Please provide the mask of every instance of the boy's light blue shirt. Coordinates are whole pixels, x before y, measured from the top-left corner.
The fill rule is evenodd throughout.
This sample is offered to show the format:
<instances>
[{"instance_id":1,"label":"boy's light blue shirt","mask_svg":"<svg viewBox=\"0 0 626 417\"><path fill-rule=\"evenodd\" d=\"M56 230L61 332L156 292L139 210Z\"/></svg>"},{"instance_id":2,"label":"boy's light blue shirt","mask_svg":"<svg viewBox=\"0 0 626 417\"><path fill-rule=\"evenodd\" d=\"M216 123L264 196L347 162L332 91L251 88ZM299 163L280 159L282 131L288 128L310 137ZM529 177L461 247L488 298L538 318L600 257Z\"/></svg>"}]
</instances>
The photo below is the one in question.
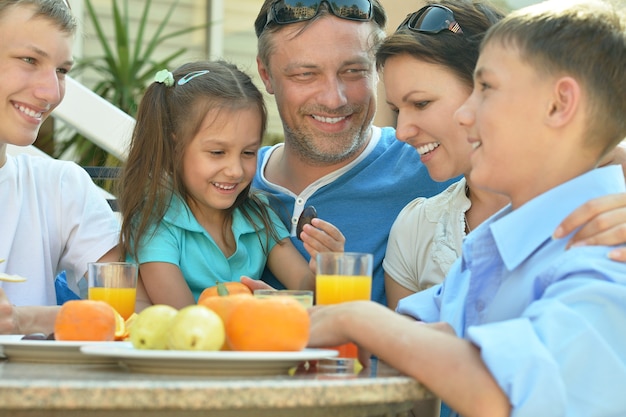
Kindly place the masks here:
<instances>
[{"instance_id":1,"label":"boy's light blue shirt","mask_svg":"<svg viewBox=\"0 0 626 417\"><path fill-rule=\"evenodd\" d=\"M483 361L508 397L513 408L511 417L557 416L626 416L626 264L608 260L609 247L577 247L565 250L569 237L553 241L551 234L565 217L586 201L603 195L624 192L624 175L619 165L594 170L548 191L513 211L507 206L472 232L464 241L462 256L453 266L444 283L401 300L397 311L427 322L444 321L452 325L458 336L466 338L479 347Z\"/></svg>"},{"instance_id":2,"label":"boy's light blue shirt","mask_svg":"<svg viewBox=\"0 0 626 417\"><path fill-rule=\"evenodd\" d=\"M259 280L267 260L261 244L266 245L267 231L259 219L257 226L262 232L258 234L251 223L244 217L238 208L233 213L232 229L236 245L236 252L227 258L206 230L200 225L187 206L180 198L174 197L162 221L157 225L155 233L152 237L152 230L148 231L142 240L138 253L138 263L157 262L164 262L173 264L179 267L196 300L204 289L215 285L219 282L239 281L242 274ZM269 210L276 231L281 240L288 237L289 233L273 211ZM277 243L270 238L268 253Z\"/></svg>"}]
</instances>

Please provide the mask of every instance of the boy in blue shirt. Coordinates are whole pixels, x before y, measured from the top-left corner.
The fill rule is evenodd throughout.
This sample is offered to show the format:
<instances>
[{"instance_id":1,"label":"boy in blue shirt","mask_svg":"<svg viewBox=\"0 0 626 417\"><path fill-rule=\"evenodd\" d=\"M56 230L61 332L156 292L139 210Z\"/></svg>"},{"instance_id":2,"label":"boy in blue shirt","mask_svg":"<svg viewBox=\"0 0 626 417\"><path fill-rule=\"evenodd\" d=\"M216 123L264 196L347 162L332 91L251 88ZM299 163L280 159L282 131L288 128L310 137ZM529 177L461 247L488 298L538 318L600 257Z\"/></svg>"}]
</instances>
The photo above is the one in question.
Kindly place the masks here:
<instances>
[{"instance_id":1,"label":"boy in blue shirt","mask_svg":"<svg viewBox=\"0 0 626 417\"><path fill-rule=\"evenodd\" d=\"M507 195L512 203L479 226L464 241L462 258L455 263L443 284L401 300L397 311L428 324L415 322L372 303L361 302L318 308L313 311L310 346L327 346L353 341L362 347L361 359L367 359L366 350L425 384L435 394L462 416L614 416L626 414L626 399L622 394L626 379L626 265L607 259L607 247L576 247L566 250L567 239L553 240L550 233L574 209L590 199L625 191L623 173L619 167L594 168L601 158L626 136L626 76L626 31L623 19L605 3L549 1L514 12L487 32L476 68L474 92L456 114L457 121L467 128L469 142L473 143L471 180L474 184Z\"/></svg>"}]
</instances>

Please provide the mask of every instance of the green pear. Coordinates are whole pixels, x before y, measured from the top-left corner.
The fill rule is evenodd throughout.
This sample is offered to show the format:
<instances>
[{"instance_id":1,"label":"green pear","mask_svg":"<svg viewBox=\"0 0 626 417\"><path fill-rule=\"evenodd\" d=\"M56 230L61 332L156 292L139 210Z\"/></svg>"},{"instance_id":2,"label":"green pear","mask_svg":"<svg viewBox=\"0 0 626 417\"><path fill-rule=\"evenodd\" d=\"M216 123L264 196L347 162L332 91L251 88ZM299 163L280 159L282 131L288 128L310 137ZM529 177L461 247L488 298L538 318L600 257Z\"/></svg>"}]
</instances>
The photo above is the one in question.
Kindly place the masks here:
<instances>
[{"instance_id":1,"label":"green pear","mask_svg":"<svg viewBox=\"0 0 626 417\"><path fill-rule=\"evenodd\" d=\"M134 320L129 330L129 337L131 342L136 349L167 349L167 342L171 324L179 311L175 308L168 305L156 304L148 307L139 313Z\"/></svg>"},{"instance_id":2,"label":"green pear","mask_svg":"<svg viewBox=\"0 0 626 417\"><path fill-rule=\"evenodd\" d=\"M225 340L225 330L223 321L214 311L202 305L191 305L181 309L173 320L169 333L168 348L178 350L194 350L215 351L220 349Z\"/></svg>"}]
</instances>

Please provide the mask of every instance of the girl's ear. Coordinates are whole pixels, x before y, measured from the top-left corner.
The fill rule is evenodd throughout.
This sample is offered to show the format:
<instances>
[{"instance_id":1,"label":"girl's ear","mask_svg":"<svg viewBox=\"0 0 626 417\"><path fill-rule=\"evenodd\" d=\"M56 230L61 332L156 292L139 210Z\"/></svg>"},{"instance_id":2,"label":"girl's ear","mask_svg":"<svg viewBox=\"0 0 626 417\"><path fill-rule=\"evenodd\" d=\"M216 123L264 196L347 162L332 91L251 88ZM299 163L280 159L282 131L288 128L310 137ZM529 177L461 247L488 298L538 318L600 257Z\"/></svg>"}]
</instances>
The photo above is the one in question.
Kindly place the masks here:
<instances>
[{"instance_id":1,"label":"girl's ear","mask_svg":"<svg viewBox=\"0 0 626 417\"><path fill-rule=\"evenodd\" d=\"M264 83L266 90L269 94L274 94L273 86L272 85L269 72L258 56L257 56L256 60L259 74L263 83Z\"/></svg>"},{"instance_id":2,"label":"girl's ear","mask_svg":"<svg viewBox=\"0 0 626 417\"><path fill-rule=\"evenodd\" d=\"M571 122L580 109L581 88L577 80L568 76L557 79L555 83L551 102L546 117L547 124L553 127L560 127Z\"/></svg>"}]
</instances>

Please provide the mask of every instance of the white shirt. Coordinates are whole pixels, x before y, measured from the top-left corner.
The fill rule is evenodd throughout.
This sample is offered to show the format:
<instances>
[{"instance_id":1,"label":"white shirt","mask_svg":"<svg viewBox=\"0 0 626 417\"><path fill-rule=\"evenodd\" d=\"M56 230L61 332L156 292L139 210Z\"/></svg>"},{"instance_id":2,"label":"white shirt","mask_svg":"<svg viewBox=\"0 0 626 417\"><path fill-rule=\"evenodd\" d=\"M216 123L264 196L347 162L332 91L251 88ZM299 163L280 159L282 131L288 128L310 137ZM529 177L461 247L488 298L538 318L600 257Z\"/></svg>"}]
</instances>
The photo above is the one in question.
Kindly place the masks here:
<instances>
[{"instance_id":1,"label":"white shirt","mask_svg":"<svg viewBox=\"0 0 626 417\"><path fill-rule=\"evenodd\" d=\"M469 209L471 204L465 192L467 180L463 179L453 184L440 194L430 198L417 198L405 206L393 224L390 234L383 266L386 273L402 286L414 292L421 291L442 282L452 264L461 254L462 243L465 236L465 212Z\"/></svg>"},{"instance_id":2,"label":"white shirt","mask_svg":"<svg viewBox=\"0 0 626 417\"><path fill-rule=\"evenodd\" d=\"M0 266L0 272L22 275L28 279L25 283L12 283L0 282L10 301L16 305L56 305L54 279L58 273L65 269L69 287L78 293L77 282L86 272L88 262L95 262L118 243L120 229L119 221L87 173L75 163L71 162L21 155L14 157L7 154L7 161L0 169L0 258L5 260Z\"/></svg>"}]
</instances>

